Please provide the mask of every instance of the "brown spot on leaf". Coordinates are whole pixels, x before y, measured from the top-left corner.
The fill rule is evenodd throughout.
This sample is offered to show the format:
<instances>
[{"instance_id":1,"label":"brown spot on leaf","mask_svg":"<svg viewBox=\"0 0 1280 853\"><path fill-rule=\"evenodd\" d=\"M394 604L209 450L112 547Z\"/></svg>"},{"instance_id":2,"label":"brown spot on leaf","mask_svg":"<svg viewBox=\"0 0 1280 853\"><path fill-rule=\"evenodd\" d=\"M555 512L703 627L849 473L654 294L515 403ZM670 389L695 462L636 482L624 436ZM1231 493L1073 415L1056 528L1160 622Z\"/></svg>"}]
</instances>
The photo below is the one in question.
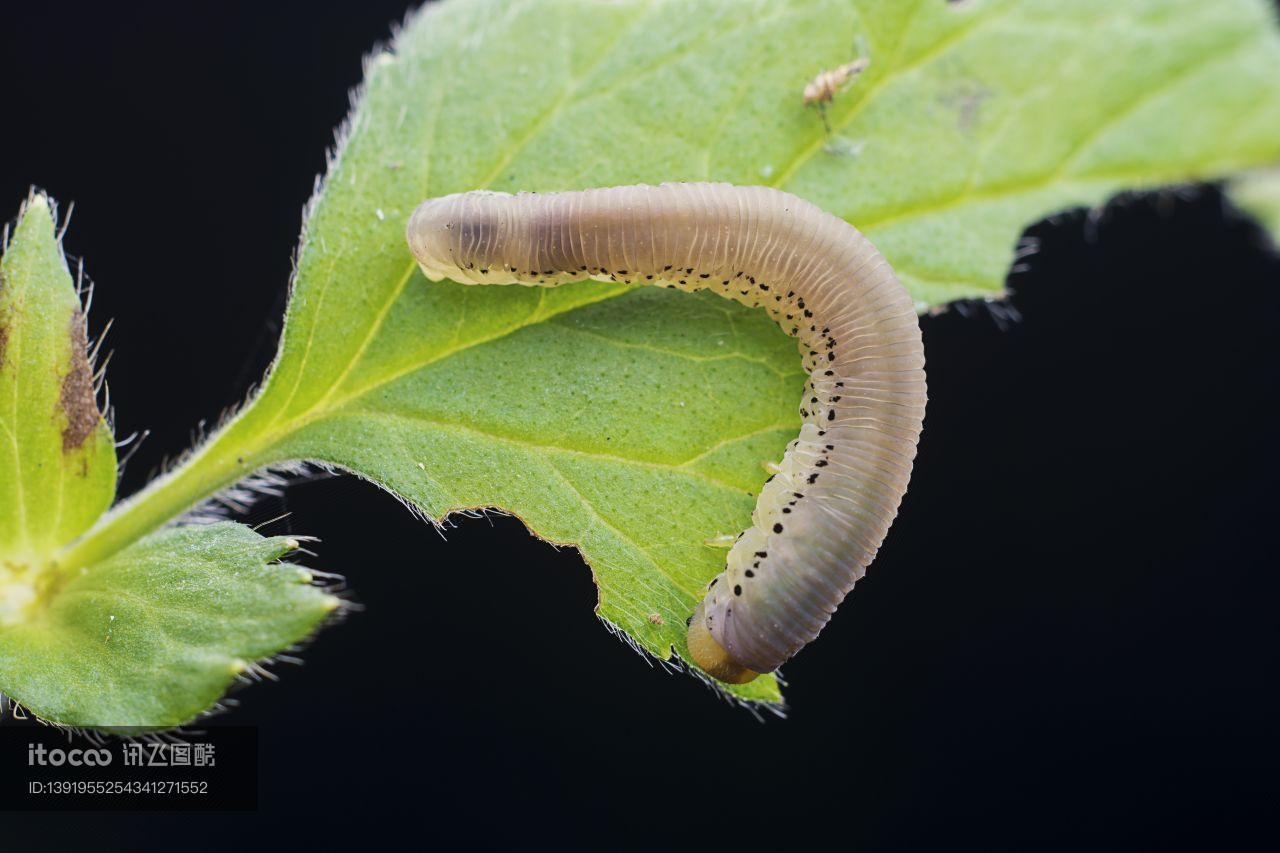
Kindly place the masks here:
<instances>
[{"instance_id":1,"label":"brown spot on leaf","mask_svg":"<svg viewBox=\"0 0 1280 853\"><path fill-rule=\"evenodd\" d=\"M62 433L63 453L69 453L83 445L96 428L100 418L93 387L92 369L87 355L88 347L86 327L83 314L78 310L72 316L69 330L72 347L69 370L63 379L59 404L67 416L67 424Z\"/></svg>"}]
</instances>

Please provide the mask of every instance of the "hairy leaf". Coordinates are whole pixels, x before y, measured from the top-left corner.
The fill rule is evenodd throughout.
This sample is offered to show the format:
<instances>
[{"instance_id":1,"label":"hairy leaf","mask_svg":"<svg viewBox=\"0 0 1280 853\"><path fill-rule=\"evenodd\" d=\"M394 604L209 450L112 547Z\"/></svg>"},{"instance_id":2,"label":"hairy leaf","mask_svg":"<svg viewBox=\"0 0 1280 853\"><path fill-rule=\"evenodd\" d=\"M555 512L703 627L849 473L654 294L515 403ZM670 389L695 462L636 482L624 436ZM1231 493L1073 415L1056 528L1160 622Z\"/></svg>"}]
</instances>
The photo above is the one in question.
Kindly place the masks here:
<instances>
[{"instance_id":1,"label":"hairy leaf","mask_svg":"<svg viewBox=\"0 0 1280 853\"><path fill-rule=\"evenodd\" d=\"M284 537L264 538L241 524L221 523L168 529L149 536L83 572L58 577L33 619L0 628L0 689L43 718L67 725L102 728L126 726L159 729L186 723L215 703L237 678L248 678L258 671L254 664L307 637L340 601L311 584L311 574L301 567L274 562L298 544Z\"/></svg>"},{"instance_id":2,"label":"hairy leaf","mask_svg":"<svg viewBox=\"0 0 1280 853\"><path fill-rule=\"evenodd\" d=\"M20 618L35 598L52 552L86 530L109 505L115 490L116 462L112 436L97 406L82 305L64 261L48 200L35 194L24 207L0 263L0 626Z\"/></svg>"},{"instance_id":3,"label":"hairy leaf","mask_svg":"<svg viewBox=\"0 0 1280 853\"><path fill-rule=\"evenodd\" d=\"M579 546L600 588L599 613L647 651L664 658L684 648L684 620L725 557L703 540L744 528L765 470L798 428L799 359L788 339L757 314L716 298L584 282L550 291L426 283L404 247L403 226L423 198L477 188L549 191L617 184L708 179L777 186L808 198L862 228L887 256L923 309L963 297L999 296L1022 229L1056 210L1100 203L1119 190L1208 178L1280 158L1280 38L1265 0L968 0L666 0L430 3L369 66L365 92L307 223L280 354L262 393L193 463L103 528L82 556L129 541L175 504L272 462L302 458L342 465L394 491L434 518L465 507L495 506L518 515L541 537ZM827 110L834 135L799 97L806 80L859 54L871 65ZM732 691L745 700L777 701L777 684L769 676Z\"/></svg>"},{"instance_id":4,"label":"hairy leaf","mask_svg":"<svg viewBox=\"0 0 1280 853\"><path fill-rule=\"evenodd\" d=\"M0 690L48 721L77 726L165 728L188 721L212 705L234 680L257 672L253 664L306 637L339 601L309 584L310 576L300 568L272 563L297 542L262 537L240 525L230 523L159 531L99 560L70 566L59 550L89 528L110 503L115 487L116 461L112 438L96 404L81 303L63 259L49 202L37 194L24 207L0 265L0 555Z\"/></svg>"}]
</instances>

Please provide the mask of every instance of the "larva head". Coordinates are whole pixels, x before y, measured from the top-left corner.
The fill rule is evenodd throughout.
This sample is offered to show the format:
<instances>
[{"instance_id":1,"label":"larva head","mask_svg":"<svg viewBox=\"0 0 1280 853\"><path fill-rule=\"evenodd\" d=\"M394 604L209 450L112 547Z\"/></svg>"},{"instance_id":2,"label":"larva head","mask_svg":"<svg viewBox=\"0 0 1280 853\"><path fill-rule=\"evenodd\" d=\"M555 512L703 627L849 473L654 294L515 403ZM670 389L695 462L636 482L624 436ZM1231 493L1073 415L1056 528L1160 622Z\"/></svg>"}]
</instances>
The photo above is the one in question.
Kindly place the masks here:
<instances>
[{"instance_id":1,"label":"larva head","mask_svg":"<svg viewBox=\"0 0 1280 853\"><path fill-rule=\"evenodd\" d=\"M471 192L430 199L420 204L411 215L406 231L408 244L424 274L429 280L438 281L446 278L462 281L476 280L471 271L488 266L492 257L500 250L499 241L501 213L495 201L498 197L510 198L507 194Z\"/></svg>"},{"instance_id":2,"label":"larva head","mask_svg":"<svg viewBox=\"0 0 1280 853\"><path fill-rule=\"evenodd\" d=\"M687 645L693 661L708 674L720 681L733 684L742 684L754 680L760 673L740 665L731 658L728 653L712 636L707 627L703 604L699 603L690 622L687 637Z\"/></svg>"}]
</instances>

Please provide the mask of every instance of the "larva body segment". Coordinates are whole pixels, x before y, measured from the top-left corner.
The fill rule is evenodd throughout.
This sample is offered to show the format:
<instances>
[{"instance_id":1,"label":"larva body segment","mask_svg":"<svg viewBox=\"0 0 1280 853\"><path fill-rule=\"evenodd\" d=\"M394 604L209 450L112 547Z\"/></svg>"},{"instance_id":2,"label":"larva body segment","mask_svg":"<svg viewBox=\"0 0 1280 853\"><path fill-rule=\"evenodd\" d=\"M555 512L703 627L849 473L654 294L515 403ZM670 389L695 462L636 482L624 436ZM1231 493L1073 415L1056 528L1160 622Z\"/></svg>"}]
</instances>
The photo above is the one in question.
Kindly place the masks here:
<instances>
[{"instance_id":1,"label":"larva body segment","mask_svg":"<svg viewBox=\"0 0 1280 853\"><path fill-rule=\"evenodd\" d=\"M797 338L809 380L800 406L803 428L758 498L752 522L730 550L725 571L712 581L689 626L689 649L695 663L719 680L741 682L777 668L817 635L876 554L906 491L926 404L923 346L913 302L882 256L854 227L804 200L770 188L701 183L617 187L549 194L470 192L429 200L418 207L408 224L408 242L426 277L470 283L552 285L587 278L672 286L689 291L709 289L749 306L765 308L784 331Z\"/></svg>"}]
</instances>

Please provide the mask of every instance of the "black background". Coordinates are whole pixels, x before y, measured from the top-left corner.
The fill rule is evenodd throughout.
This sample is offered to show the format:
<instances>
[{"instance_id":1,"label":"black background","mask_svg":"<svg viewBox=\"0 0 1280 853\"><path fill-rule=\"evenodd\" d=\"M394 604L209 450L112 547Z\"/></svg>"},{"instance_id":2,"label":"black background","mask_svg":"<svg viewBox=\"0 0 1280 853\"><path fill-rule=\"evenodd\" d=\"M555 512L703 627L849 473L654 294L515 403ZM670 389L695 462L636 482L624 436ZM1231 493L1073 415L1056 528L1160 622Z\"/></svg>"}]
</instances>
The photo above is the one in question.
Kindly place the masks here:
<instances>
[{"instance_id":1,"label":"black background","mask_svg":"<svg viewBox=\"0 0 1280 853\"><path fill-rule=\"evenodd\" d=\"M2 833L12 849L228 849L321 844L401 833L420 843L556 841L567 847L832 843L867 849L978 843L993 848L1087 840L1102 847L1216 844L1233 850L1274 840L1278 652L1275 529L1279 462L1272 411L1280 381L1276 355L1280 265L1259 232L1210 189L1123 201L1092 220L1075 213L1030 228L1043 248L1010 282L1022 320L1002 329L983 308L924 320L932 401L916 474L902 512L872 572L817 643L787 667L791 718L758 722L687 677L664 674L608 635L593 617L594 586L576 553L538 543L514 519L463 520L443 539L390 498L349 477L304 483L253 510L251 523L292 512L267 530L321 535L315 567L346 575L365 610L322 635L280 684L248 688L226 721L261 726L263 811L255 815L6 815ZM118 434L153 431L124 473L123 492L135 490L164 458L187 448L193 426L241 399L272 357L302 207L367 51L404 12L404 2L364 2L346 12L322 3L123 5L22 4L0 25L0 205L11 217L33 183L77 207L65 244L97 282L92 329L114 317L109 381Z\"/></svg>"}]
</instances>

